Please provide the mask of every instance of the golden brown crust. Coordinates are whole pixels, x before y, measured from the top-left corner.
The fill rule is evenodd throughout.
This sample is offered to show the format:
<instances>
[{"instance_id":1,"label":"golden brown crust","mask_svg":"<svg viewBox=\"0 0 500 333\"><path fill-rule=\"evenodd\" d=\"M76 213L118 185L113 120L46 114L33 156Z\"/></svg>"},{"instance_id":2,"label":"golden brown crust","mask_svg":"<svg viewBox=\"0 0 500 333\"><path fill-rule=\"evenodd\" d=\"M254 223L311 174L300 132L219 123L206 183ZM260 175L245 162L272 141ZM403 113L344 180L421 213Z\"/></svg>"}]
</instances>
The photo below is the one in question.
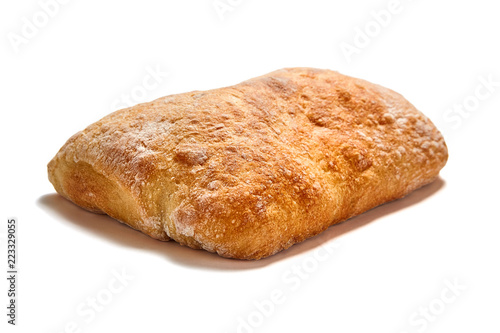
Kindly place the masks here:
<instances>
[{"instance_id":1,"label":"golden brown crust","mask_svg":"<svg viewBox=\"0 0 500 333\"><path fill-rule=\"evenodd\" d=\"M182 244L215 252L222 256L243 259L257 259L268 256L319 233L332 225L388 201L399 198L434 179L447 161L447 149L441 134L429 120L400 95L386 88L331 71L307 68L292 68L281 70L225 88L169 96L112 113L71 137L48 165L49 179L59 193L86 209L107 214L155 238L163 240L173 239Z\"/></svg>"}]
</instances>

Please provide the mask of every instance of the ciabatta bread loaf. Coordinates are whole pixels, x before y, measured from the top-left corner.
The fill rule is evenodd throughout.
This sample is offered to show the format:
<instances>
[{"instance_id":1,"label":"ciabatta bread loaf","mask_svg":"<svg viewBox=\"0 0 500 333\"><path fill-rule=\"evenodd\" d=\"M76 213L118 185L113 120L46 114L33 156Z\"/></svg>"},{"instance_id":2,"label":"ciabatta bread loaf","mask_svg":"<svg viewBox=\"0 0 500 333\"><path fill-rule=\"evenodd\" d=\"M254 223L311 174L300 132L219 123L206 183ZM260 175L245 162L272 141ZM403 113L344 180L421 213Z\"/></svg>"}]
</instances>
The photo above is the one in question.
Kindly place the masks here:
<instances>
[{"instance_id":1,"label":"ciabatta bread loaf","mask_svg":"<svg viewBox=\"0 0 500 333\"><path fill-rule=\"evenodd\" d=\"M114 112L71 137L48 165L49 179L60 194L87 210L108 215L159 240L173 240L193 248L216 252L221 256L242 259L259 259L276 253L321 232L330 226L381 204L401 197L435 179L447 160L447 149L443 138L432 122L400 95L389 89L332 71L307 68L291 68L276 71L229 87L207 91L198 91L169 96Z\"/></svg>"}]
</instances>

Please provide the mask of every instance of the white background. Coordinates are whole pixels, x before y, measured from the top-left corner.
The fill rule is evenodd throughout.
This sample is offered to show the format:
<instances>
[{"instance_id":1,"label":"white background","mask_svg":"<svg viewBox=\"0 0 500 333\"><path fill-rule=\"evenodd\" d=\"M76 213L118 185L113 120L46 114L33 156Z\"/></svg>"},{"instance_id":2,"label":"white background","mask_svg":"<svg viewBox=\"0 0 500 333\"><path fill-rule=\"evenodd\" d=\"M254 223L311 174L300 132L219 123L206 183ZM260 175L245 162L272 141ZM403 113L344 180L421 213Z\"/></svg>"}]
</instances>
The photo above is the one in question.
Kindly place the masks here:
<instances>
[{"instance_id":1,"label":"white background","mask_svg":"<svg viewBox=\"0 0 500 333\"><path fill-rule=\"evenodd\" d=\"M6 270L6 218L16 216L19 222L18 326L6 324L7 286L5 277L0 284L1 332L259 332L496 332L500 331L499 212L498 146L499 140L500 73L499 12L492 0L459 1L401 0L395 10L389 1L301 1L221 0L230 8L218 13L212 0L186 1L73 0L45 10L52 12L49 18L37 0L3 1L0 6L1 43L0 79L1 141L1 277ZM47 179L46 164L71 135L114 110L122 95L134 93L134 103L185 91L209 89L229 85L281 68L297 66L327 68L378 83L400 92L435 122L446 138L450 156L439 180L394 203L383 205L270 258L254 262L227 260L212 254L153 240L107 217L87 213L56 195ZM145 89L142 83L154 69L163 73ZM357 52L348 57L342 50L349 43ZM390 17L379 15L380 24L374 17L388 8L394 10ZM124 272L130 279L121 284L114 276ZM87 303L97 296L96 311ZM273 295L280 294L279 303L270 304ZM368 38L358 32L368 29ZM485 79L498 83L484 85Z\"/></svg>"}]
</instances>

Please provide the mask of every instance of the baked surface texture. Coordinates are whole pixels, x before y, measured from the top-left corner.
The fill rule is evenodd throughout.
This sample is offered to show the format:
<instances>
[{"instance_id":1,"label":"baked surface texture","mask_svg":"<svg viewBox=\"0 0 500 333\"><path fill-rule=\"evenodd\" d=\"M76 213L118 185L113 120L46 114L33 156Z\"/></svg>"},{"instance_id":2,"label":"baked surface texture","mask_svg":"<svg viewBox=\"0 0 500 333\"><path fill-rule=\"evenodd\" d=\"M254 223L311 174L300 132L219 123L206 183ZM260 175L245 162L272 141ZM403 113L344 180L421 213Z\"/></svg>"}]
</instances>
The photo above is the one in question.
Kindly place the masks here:
<instances>
[{"instance_id":1,"label":"baked surface texture","mask_svg":"<svg viewBox=\"0 0 500 333\"><path fill-rule=\"evenodd\" d=\"M400 95L389 89L332 71L308 68L287 68L225 88L172 95L114 112L72 136L48 164L49 179L59 194L90 211L106 214L159 240L173 240L190 247L215 252L224 257L243 259L259 259L276 253L321 232L330 226L384 203L401 197L433 180L447 161L447 148L442 136L431 121Z\"/></svg>"}]
</instances>

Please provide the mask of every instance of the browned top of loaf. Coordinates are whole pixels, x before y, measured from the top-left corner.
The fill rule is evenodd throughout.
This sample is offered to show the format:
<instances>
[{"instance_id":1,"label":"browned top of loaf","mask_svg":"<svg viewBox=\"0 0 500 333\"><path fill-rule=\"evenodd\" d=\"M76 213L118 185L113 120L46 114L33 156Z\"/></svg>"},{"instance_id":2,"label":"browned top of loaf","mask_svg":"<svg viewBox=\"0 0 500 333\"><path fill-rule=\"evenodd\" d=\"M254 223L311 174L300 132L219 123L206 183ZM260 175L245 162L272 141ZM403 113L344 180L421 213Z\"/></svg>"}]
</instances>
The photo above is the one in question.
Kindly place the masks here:
<instances>
[{"instance_id":1,"label":"browned top of loaf","mask_svg":"<svg viewBox=\"0 0 500 333\"><path fill-rule=\"evenodd\" d=\"M307 68L282 69L229 87L201 92L193 92L169 96L112 113L71 138L54 159L74 163L87 162L94 170L117 183L133 197L141 212L141 221L136 222L156 238L168 239L167 235L181 243L217 252L225 257L258 258L269 255L320 232L330 225L387 201L400 197L434 178L447 160L447 150L442 136L429 120L400 95L386 88L332 71ZM113 210L96 204L95 210Z\"/></svg>"}]
</instances>

